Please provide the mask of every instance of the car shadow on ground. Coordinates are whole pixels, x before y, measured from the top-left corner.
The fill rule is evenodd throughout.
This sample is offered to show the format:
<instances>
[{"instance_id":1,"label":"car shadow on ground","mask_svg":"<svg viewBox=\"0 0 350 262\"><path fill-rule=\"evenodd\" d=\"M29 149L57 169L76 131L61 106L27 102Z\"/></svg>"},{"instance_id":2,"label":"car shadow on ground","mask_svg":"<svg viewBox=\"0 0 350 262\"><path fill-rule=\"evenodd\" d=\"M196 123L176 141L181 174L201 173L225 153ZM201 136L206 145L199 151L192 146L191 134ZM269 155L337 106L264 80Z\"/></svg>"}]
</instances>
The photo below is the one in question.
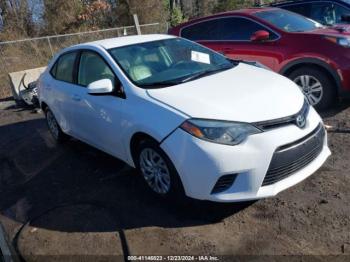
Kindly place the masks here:
<instances>
[{"instance_id":1,"label":"car shadow on ground","mask_svg":"<svg viewBox=\"0 0 350 262\"><path fill-rule=\"evenodd\" d=\"M341 100L337 102L334 106L329 109L319 112L322 118L328 118L333 117L346 110L350 107L350 99L341 99Z\"/></svg>"},{"instance_id":2,"label":"car shadow on ground","mask_svg":"<svg viewBox=\"0 0 350 262\"><path fill-rule=\"evenodd\" d=\"M133 170L120 161L83 143L73 139L61 145L57 145L53 142L43 119L37 119L14 124L0 126L0 213L12 220L36 227L66 232L107 232L119 230L153 226L172 228L193 226L217 222L249 206L252 202L232 204L221 204L190 200L179 203L166 201L155 196L147 189L141 177Z\"/></svg>"}]
</instances>

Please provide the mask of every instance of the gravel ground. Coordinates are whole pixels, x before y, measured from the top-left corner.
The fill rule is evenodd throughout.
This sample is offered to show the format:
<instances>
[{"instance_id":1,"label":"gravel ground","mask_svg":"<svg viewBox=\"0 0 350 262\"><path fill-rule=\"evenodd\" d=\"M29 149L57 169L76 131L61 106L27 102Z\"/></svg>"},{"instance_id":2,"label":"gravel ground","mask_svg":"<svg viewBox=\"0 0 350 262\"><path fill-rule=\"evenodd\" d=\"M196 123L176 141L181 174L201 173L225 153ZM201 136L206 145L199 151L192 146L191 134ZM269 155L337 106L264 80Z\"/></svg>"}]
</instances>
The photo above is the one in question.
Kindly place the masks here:
<instances>
[{"instance_id":1,"label":"gravel ground","mask_svg":"<svg viewBox=\"0 0 350 262\"><path fill-rule=\"evenodd\" d=\"M233 255L242 260L256 261L264 258L268 261L284 259L275 255L298 255L295 261L335 261L350 261L350 134L346 133L350 127L350 101L339 103L335 109L322 114L326 123L333 126L333 131L329 133L329 144L333 154L319 171L303 182L281 193L275 198L239 204L217 204L194 201L179 205L165 202L153 196L145 187L141 178L132 170L119 161L76 140L72 140L62 145L56 145L49 135L41 114L33 113L30 109L17 108L8 103L0 108L0 220L6 231L9 242L20 258L29 261L66 260L74 257L104 260L123 260L123 255ZM234 257L222 257L230 261Z\"/></svg>"}]
</instances>

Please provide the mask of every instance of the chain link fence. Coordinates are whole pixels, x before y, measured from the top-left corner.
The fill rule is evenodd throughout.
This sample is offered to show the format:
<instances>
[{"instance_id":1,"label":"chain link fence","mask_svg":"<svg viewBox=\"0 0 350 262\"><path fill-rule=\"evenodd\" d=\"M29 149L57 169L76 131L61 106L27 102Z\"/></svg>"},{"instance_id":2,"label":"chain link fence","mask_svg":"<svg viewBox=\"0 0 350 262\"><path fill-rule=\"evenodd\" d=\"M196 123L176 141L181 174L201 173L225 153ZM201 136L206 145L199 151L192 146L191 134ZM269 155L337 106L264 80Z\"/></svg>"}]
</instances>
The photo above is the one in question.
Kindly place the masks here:
<instances>
[{"instance_id":1,"label":"chain link fence","mask_svg":"<svg viewBox=\"0 0 350 262\"><path fill-rule=\"evenodd\" d=\"M55 53L61 49L69 46L81 43L110 38L137 34L138 25L134 26L127 26L102 30L83 32L71 34L59 35L21 40L14 41L0 42L0 101L12 96L11 85L8 75L9 73L40 67L46 66ZM139 25L139 29L142 34L161 33L167 33L167 24L151 23L153 24L147 24Z\"/></svg>"}]
</instances>

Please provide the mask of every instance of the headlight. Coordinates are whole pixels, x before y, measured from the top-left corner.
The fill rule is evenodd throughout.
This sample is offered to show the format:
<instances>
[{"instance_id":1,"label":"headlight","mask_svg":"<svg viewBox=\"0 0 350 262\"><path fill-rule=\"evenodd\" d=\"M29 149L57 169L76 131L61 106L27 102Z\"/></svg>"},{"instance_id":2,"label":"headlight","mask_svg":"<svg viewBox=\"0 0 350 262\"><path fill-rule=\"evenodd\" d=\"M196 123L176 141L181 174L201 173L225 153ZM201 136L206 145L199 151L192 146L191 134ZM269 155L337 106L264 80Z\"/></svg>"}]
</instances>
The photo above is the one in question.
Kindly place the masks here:
<instances>
[{"instance_id":1,"label":"headlight","mask_svg":"<svg viewBox=\"0 0 350 262\"><path fill-rule=\"evenodd\" d=\"M182 129L194 136L201 139L216 143L228 145L236 145L240 143L246 139L250 135L251 135L263 132L261 130L252 125L247 123L231 122L212 120L191 119L184 122L181 126Z\"/></svg>"},{"instance_id":2,"label":"headlight","mask_svg":"<svg viewBox=\"0 0 350 262\"><path fill-rule=\"evenodd\" d=\"M350 47L350 38L344 37L327 36L324 38L336 44L340 45L344 47Z\"/></svg>"}]
</instances>

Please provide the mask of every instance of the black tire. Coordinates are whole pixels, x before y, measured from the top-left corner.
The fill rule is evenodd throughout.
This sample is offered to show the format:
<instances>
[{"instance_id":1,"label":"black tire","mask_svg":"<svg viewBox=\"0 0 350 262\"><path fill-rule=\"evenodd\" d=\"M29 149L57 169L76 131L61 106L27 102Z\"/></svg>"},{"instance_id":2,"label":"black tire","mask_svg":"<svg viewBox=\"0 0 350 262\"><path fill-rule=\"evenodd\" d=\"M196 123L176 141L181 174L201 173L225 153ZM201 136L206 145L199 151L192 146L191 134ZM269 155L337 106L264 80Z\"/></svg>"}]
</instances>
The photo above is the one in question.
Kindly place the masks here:
<instances>
[{"instance_id":1,"label":"black tire","mask_svg":"<svg viewBox=\"0 0 350 262\"><path fill-rule=\"evenodd\" d=\"M134 149L134 159L136 167L138 171L143 177L148 189L153 192L156 196L177 201L181 201L180 202L186 198L183 186L181 180L175 167L169 158L164 151L160 148L158 143L151 139L147 139L140 142ZM165 193L160 193L155 191L148 183L142 170L141 166L140 157L142 153L146 149L150 149L155 151L164 161L169 172L170 178L170 190Z\"/></svg>"},{"instance_id":2,"label":"black tire","mask_svg":"<svg viewBox=\"0 0 350 262\"><path fill-rule=\"evenodd\" d=\"M61 143L67 140L68 138L68 136L63 132L58 123L52 111L47 107L44 111L48 128L53 138L57 143ZM54 131L51 125L50 124L50 120L54 122L57 127L57 131Z\"/></svg>"},{"instance_id":3,"label":"black tire","mask_svg":"<svg viewBox=\"0 0 350 262\"><path fill-rule=\"evenodd\" d=\"M319 69L312 67L308 67L304 66L306 67L301 67L291 72L288 76L292 81L296 82L297 78L301 76L306 76L304 75L310 76L318 80L321 85L323 93L323 94L320 101L314 105L313 106L318 110L323 110L327 109L332 106L335 102L337 97L337 92L336 87L334 83L327 73Z\"/></svg>"}]
</instances>

